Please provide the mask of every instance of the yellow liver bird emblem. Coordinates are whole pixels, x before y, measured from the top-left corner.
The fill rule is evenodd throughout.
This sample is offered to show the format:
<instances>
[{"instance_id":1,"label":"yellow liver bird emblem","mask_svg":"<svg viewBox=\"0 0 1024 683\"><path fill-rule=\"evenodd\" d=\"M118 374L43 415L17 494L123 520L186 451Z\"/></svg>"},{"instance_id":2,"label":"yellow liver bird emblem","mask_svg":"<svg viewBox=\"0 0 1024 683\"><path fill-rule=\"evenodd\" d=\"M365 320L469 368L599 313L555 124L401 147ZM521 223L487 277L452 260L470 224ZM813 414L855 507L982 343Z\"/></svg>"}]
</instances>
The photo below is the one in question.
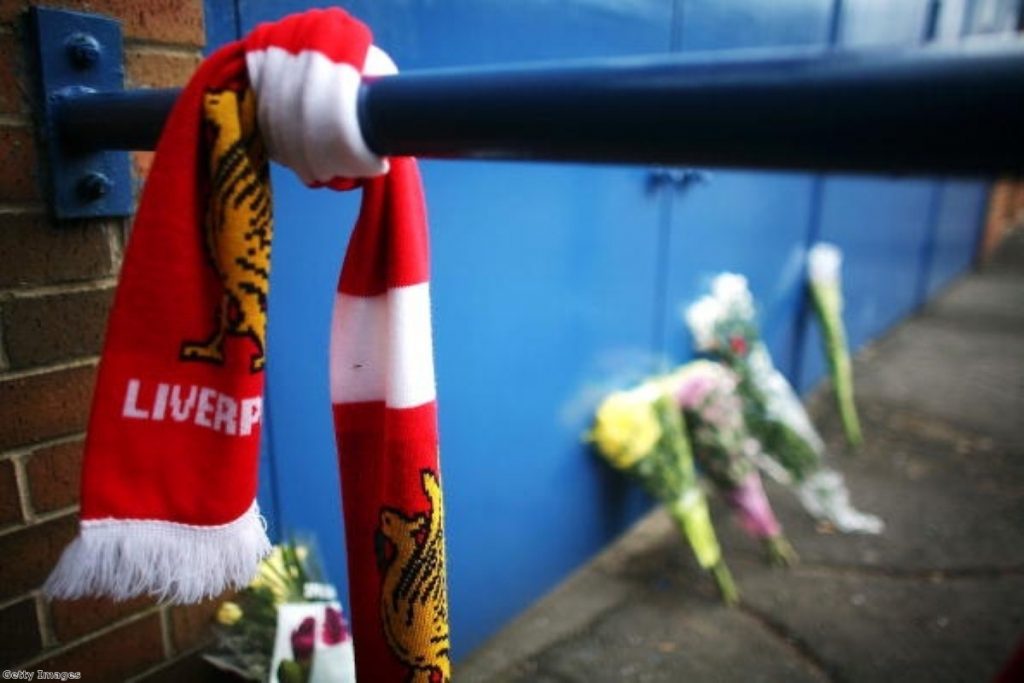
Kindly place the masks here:
<instances>
[{"instance_id":1,"label":"yellow liver bird emblem","mask_svg":"<svg viewBox=\"0 0 1024 683\"><path fill-rule=\"evenodd\" d=\"M181 345L180 358L222 364L224 359L224 339L227 334L246 336L255 343L257 350L250 360L250 371L259 373L264 367L267 303L273 221L267 157L256 123L256 110L253 94L247 89L240 93L230 90L205 93L203 104L204 119L212 135L209 167L210 175L210 199L204 227L207 254L225 290L217 309L215 327L210 337L202 341L186 341Z\"/></svg>"},{"instance_id":2,"label":"yellow liver bird emblem","mask_svg":"<svg viewBox=\"0 0 1024 683\"><path fill-rule=\"evenodd\" d=\"M384 573L381 596L381 617L388 644L397 657L410 668L409 683L448 683L450 679L449 639L443 523L443 504L440 486L435 474L425 469L421 474L422 487L431 506L428 512L409 517L394 509L386 508L380 514L378 559Z\"/></svg>"}]
</instances>

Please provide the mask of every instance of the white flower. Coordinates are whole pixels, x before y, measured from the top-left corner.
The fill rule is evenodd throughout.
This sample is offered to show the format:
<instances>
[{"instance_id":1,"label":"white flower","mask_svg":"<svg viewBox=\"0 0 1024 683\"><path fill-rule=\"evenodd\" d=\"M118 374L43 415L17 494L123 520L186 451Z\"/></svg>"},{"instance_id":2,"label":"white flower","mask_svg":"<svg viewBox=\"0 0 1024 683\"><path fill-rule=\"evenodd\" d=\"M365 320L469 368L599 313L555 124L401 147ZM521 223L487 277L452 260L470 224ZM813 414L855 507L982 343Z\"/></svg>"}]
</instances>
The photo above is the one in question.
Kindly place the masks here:
<instances>
[{"instance_id":1,"label":"white flower","mask_svg":"<svg viewBox=\"0 0 1024 683\"><path fill-rule=\"evenodd\" d=\"M840 272L842 261L842 254L840 249L832 243L818 242L810 249L808 255L808 268L810 281L815 284L838 284L840 279Z\"/></svg>"},{"instance_id":2,"label":"white flower","mask_svg":"<svg viewBox=\"0 0 1024 683\"><path fill-rule=\"evenodd\" d=\"M752 319L754 315L754 306L753 299L748 286L747 279L742 275L734 273L724 272L714 278L711 284L711 294L731 316L739 316L745 319Z\"/></svg>"},{"instance_id":3,"label":"white flower","mask_svg":"<svg viewBox=\"0 0 1024 683\"><path fill-rule=\"evenodd\" d=\"M719 301L709 296L705 296L690 305L685 312L685 319L693 337L696 348L701 351L709 351L715 348L716 342L715 329L724 316L724 309Z\"/></svg>"}]
</instances>

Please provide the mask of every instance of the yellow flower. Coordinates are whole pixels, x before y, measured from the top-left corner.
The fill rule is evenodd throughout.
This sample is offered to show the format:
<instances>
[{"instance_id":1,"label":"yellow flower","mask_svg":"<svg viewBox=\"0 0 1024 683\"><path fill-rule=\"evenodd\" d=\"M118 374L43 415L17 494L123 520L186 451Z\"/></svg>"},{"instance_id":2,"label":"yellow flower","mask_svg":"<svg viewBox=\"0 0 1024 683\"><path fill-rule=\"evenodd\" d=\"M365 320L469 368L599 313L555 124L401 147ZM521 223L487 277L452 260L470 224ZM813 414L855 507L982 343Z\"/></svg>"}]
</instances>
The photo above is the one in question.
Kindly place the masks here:
<instances>
[{"instance_id":1,"label":"yellow flower","mask_svg":"<svg viewBox=\"0 0 1024 683\"><path fill-rule=\"evenodd\" d=\"M243 612L239 605L234 602L228 601L221 604L216 614L216 620L221 624L227 626L235 625L243 616Z\"/></svg>"},{"instance_id":2,"label":"yellow flower","mask_svg":"<svg viewBox=\"0 0 1024 683\"><path fill-rule=\"evenodd\" d=\"M609 462L620 470L628 468L650 453L661 437L661 427L653 405L659 394L655 386L644 385L629 392L617 392L607 397L597 410L595 424L590 438Z\"/></svg>"}]
</instances>

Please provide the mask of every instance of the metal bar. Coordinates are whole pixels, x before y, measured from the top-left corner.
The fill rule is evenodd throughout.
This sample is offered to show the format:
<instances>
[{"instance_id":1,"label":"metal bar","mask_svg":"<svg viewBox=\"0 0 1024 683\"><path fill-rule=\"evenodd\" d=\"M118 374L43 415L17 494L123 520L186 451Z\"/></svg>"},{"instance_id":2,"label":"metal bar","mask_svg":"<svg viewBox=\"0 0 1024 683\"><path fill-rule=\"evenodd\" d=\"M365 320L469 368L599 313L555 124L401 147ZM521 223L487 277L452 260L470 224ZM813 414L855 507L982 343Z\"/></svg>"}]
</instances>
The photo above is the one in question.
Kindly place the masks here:
<instances>
[{"instance_id":1,"label":"metal bar","mask_svg":"<svg viewBox=\"0 0 1024 683\"><path fill-rule=\"evenodd\" d=\"M96 149L132 150L137 149L154 149L167 117L180 93L179 89L141 89L135 90L88 93L66 93L58 97L54 103L54 114L61 144L70 151Z\"/></svg>"},{"instance_id":2,"label":"metal bar","mask_svg":"<svg viewBox=\"0 0 1024 683\"><path fill-rule=\"evenodd\" d=\"M666 57L531 65L512 68L412 72L364 83L359 106L361 125L370 148L380 154L443 158L517 159L791 169L986 174L1024 170L1024 136L1019 133L1024 104L1024 43L1002 43L884 52L803 51L785 54L757 52L721 57ZM139 91L122 95L80 95L61 104L61 137L108 148L151 148L172 99L170 92Z\"/></svg>"}]
</instances>

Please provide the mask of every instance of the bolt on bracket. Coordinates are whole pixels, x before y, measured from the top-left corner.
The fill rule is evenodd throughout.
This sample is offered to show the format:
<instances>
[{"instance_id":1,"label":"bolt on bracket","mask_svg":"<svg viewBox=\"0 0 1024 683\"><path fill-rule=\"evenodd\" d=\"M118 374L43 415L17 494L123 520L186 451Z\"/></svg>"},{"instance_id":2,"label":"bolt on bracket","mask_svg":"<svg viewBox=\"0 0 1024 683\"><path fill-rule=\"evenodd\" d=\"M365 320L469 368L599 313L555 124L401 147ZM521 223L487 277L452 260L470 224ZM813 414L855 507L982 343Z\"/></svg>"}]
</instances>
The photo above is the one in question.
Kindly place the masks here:
<instances>
[{"instance_id":1,"label":"bolt on bracket","mask_svg":"<svg viewBox=\"0 0 1024 683\"><path fill-rule=\"evenodd\" d=\"M82 93L120 91L124 88L122 32L118 21L95 15L33 6L31 10L31 29L35 42L39 81L37 110L40 120L40 135L46 150L51 208L57 219L125 216L130 214L133 202L129 156L127 152L90 149L83 142L61 137L57 123L61 103Z\"/></svg>"}]
</instances>

